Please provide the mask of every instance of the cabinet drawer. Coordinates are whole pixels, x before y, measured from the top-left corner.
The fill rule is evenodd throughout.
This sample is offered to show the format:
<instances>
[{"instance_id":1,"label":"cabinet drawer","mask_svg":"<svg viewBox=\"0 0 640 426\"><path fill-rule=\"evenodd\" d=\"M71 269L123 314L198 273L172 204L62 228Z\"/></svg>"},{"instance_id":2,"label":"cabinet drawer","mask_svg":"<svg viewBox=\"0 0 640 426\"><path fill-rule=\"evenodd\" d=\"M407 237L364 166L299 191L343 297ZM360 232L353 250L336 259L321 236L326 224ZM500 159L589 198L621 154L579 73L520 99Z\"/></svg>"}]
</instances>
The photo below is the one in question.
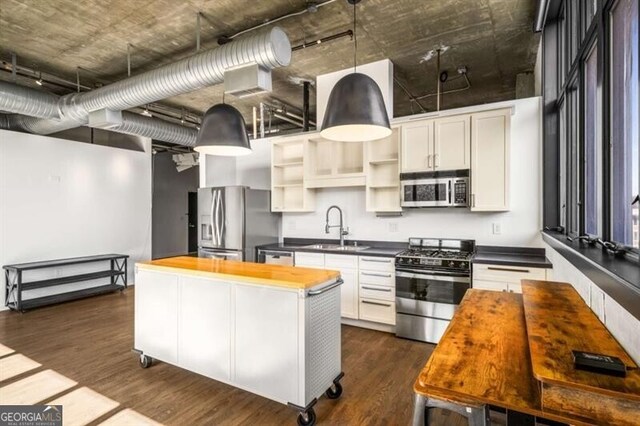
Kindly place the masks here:
<instances>
[{"instance_id":1,"label":"cabinet drawer","mask_svg":"<svg viewBox=\"0 0 640 426\"><path fill-rule=\"evenodd\" d=\"M499 265L479 264L473 264L473 272L474 280L477 279L492 281L501 281L519 283L521 279L546 280L546 269L541 268L517 267Z\"/></svg>"},{"instance_id":2,"label":"cabinet drawer","mask_svg":"<svg viewBox=\"0 0 640 426\"><path fill-rule=\"evenodd\" d=\"M325 267L329 269L343 269L341 268L358 269L358 261L356 256L348 255L341 255L325 254Z\"/></svg>"},{"instance_id":3,"label":"cabinet drawer","mask_svg":"<svg viewBox=\"0 0 640 426\"><path fill-rule=\"evenodd\" d=\"M324 268L325 264L325 254L320 253L295 252L295 266L315 268Z\"/></svg>"},{"instance_id":4,"label":"cabinet drawer","mask_svg":"<svg viewBox=\"0 0 640 426\"><path fill-rule=\"evenodd\" d=\"M395 273L387 271L385 272L370 270L362 270L361 268L359 275L359 282L362 284L373 284L383 286L391 287L395 287Z\"/></svg>"},{"instance_id":5,"label":"cabinet drawer","mask_svg":"<svg viewBox=\"0 0 640 426\"><path fill-rule=\"evenodd\" d=\"M360 282L360 289L359 294L361 298L367 298L391 301L391 302L395 301L395 288L387 286L376 285L372 284L368 284Z\"/></svg>"},{"instance_id":6,"label":"cabinet drawer","mask_svg":"<svg viewBox=\"0 0 640 426\"><path fill-rule=\"evenodd\" d=\"M472 285L472 288L481 290L500 291L507 291L509 285L505 282L493 281L481 280L474 277Z\"/></svg>"},{"instance_id":7,"label":"cabinet drawer","mask_svg":"<svg viewBox=\"0 0 640 426\"><path fill-rule=\"evenodd\" d=\"M375 257L359 256L359 267L361 270L380 271L395 272L395 257L388 258L386 257Z\"/></svg>"},{"instance_id":8,"label":"cabinet drawer","mask_svg":"<svg viewBox=\"0 0 640 426\"><path fill-rule=\"evenodd\" d=\"M359 313L359 319L364 320L394 325L395 325L395 303L391 302L360 298Z\"/></svg>"}]
</instances>

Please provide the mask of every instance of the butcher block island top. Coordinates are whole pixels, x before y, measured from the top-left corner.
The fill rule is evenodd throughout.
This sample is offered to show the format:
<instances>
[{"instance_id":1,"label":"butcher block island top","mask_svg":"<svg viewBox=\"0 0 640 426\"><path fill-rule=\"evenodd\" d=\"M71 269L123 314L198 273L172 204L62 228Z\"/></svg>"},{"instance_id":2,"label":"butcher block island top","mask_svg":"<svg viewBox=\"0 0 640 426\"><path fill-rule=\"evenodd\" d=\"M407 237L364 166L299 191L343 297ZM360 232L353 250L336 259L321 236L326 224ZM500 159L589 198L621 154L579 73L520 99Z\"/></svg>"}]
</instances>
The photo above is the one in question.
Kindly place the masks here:
<instances>
[{"instance_id":1,"label":"butcher block island top","mask_svg":"<svg viewBox=\"0 0 640 426\"><path fill-rule=\"evenodd\" d=\"M232 261L184 256L180 256L136 263L136 267L140 269L173 272L203 277L241 281L247 283L292 289L309 289L321 284L333 281L340 277L340 273L336 271L268 264Z\"/></svg>"}]
</instances>

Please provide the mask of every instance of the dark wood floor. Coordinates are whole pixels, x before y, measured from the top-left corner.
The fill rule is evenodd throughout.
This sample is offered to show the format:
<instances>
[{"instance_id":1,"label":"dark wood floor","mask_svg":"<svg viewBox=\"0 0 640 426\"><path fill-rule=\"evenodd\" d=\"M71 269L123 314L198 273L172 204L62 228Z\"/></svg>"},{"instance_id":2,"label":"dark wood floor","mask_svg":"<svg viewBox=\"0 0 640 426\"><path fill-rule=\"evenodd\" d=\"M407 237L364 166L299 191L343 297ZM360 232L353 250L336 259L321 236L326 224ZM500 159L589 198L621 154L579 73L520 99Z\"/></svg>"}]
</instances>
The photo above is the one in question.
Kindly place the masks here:
<instances>
[{"instance_id":1,"label":"dark wood floor","mask_svg":"<svg viewBox=\"0 0 640 426\"><path fill-rule=\"evenodd\" d=\"M295 424L296 413L286 406L167 364L159 363L146 370L140 368L135 354L131 352L133 344L133 312L135 291L131 288L122 294L113 294L40 309L21 314L7 311L0 313L0 342L50 368L122 404L167 425L232 425L245 424L278 425ZM319 425L410 425L412 410L412 384L435 346L428 344L399 339L390 334L343 325L343 396L338 400L321 399L316 406ZM466 425L465 419L454 413L437 412L434 425Z\"/></svg>"}]
</instances>

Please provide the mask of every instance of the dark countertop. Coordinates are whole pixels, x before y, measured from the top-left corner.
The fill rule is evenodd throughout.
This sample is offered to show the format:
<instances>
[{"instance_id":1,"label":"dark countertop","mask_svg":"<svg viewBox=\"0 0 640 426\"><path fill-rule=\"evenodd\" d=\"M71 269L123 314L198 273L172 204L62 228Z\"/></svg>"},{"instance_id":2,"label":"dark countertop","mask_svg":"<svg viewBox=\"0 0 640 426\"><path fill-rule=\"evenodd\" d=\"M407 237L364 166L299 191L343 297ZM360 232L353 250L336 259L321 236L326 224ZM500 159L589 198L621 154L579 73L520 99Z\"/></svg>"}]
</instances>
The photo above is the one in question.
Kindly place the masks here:
<instances>
[{"instance_id":1,"label":"dark countertop","mask_svg":"<svg viewBox=\"0 0 640 426\"><path fill-rule=\"evenodd\" d=\"M476 253L472 259L472 263L481 264L492 264L510 266L544 268L548 269L554 267L546 257L544 248L498 247L500 246L477 246Z\"/></svg>"},{"instance_id":2,"label":"dark countertop","mask_svg":"<svg viewBox=\"0 0 640 426\"><path fill-rule=\"evenodd\" d=\"M355 241L358 246L367 246L367 249L354 251L346 251L326 249L318 249L305 247L315 243L332 244L339 244L339 240L306 239L292 238L285 238L284 242L257 246L256 249L309 252L337 254L365 256L393 257L407 248L407 242L397 242L363 241L345 240L345 245L353 246Z\"/></svg>"},{"instance_id":3,"label":"dark countertop","mask_svg":"<svg viewBox=\"0 0 640 426\"><path fill-rule=\"evenodd\" d=\"M293 238L285 238L284 242L257 246L258 249L323 253L387 257L393 257L407 248L407 243L401 242L361 241L345 241L345 245L352 246L356 242L358 246L367 246L367 249L355 251L345 251L325 249L309 248L307 246L318 243L329 244L339 244L339 240L332 240ZM521 267L552 268L552 264L545 256L545 250L541 248L508 247L492 246L476 246L476 253L472 259L472 263L483 264L492 264L508 266Z\"/></svg>"}]
</instances>

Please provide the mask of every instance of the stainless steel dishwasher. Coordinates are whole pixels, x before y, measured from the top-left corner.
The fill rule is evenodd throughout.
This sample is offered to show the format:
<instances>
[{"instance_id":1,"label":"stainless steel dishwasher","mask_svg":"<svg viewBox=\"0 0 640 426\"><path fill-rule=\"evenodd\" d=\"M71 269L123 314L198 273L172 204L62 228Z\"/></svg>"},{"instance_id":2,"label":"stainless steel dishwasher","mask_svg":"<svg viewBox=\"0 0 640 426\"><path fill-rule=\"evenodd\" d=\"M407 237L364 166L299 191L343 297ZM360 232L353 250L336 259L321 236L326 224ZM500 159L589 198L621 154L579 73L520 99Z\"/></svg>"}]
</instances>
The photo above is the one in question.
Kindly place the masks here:
<instances>
[{"instance_id":1,"label":"stainless steel dishwasher","mask_svg":"<svg viewBox=\"0 0 640 426\"><path fill-rule=\"evenodd\" d=\"M293 266L294 264L294 252L263 249L258 249L258 263L275 264Z\"/></svg>"}]
</instances>

